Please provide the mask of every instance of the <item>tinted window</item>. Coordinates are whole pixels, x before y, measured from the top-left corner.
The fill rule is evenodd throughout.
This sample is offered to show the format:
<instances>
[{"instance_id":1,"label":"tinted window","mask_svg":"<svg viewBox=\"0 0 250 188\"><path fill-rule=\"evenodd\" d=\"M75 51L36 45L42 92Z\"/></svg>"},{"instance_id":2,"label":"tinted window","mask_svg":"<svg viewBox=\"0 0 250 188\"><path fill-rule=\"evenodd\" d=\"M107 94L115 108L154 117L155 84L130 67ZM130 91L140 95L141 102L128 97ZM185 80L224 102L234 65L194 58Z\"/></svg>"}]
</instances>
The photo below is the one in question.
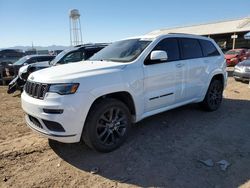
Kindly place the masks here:
<instances>
[{"instance_id":1,"label":"tinted window","mask_svg":"<svg viewBox=\"0 0 250 188\"><path fill-rule=\"evenodd\" d=\"M27 62L24 63L29 64L36 63L37 62L37 58L35 57L30 58Z\"/></svg>"},{"instance_id":2,"label":"tinted window","mask_svg":"<svg viewBox=\"0 0 250 188\"><path fill-rule=\"evenodd\" d=\"M60 61L60 64L63 64L71 62L77 62L82 60L82 53L80 51L77 51L70 53L64 57L62 61Z\"/></svg>"},{"instance_id":3,"label":"tinted window","mask_svg":"<svg viewBox=\"0 0 250 188\"><path fill-rule=\"evenodd\" d=\"M83 52L83 58L84 60L88 59L94 55L96 53L102 49L103 48L95 48L91 49L88 49Z\"/></svg>"},{"instance_id":4,"label":"tinted window","mask_svg":"<svg viewBox=\"0 0 250 188\"><path fill-rule=\"evenodd\" d=\"M180 58L178 43L177 39L171 38L166 38L168 39L163 39L162 41L158 43L156 47L155 46L154 50L161 50L166 51L168 56L168 60L166 61L170 61L179 60Z\"/></svg>"},{"instance_id":5,"label":"tinted window","mask_svg":"<svg viewBox=\"0 0 250 188\"><path fill-rule=\"evenodd\" d=\"M44 57L38 57L37 60L39 62L45 61L49 61L53 59L53 57L49 57L48 55L48 57L46 56Z\"/></svg>"},{"instance_id":6,"label":"tinted window","mask_svg":"<svg viewBox=\"0 0 250 188\"><path fill-rule=\"evenodd\" d=\"M203 56L201 48L198 40L195 39L183 38L181 40L180 38L181 46L182 58L184 59L199 58Z\"/></svg>"},{"instance_id":7,"label":"tinted window","mask_svg":"<svg viewBox=\"0 0 250 188\"><path fill-rule=\"evenodd\" d=\"M14 63L14 65L21 65L25 63L29 58L30 57L26 56L19 59L19 60Z\"/></svg>"},{"instance_id":8,"label":"tinted window","mask_svg":"<svg viewBox=\"0 0 250 188\"><path fill-rule=\"evenodd\" d=\"M218 51L212 42L205 40L200 40L200 43L202 47L203 53L205 57L214 56L220 55Z\"/></svg>"},{"instance_id":9,"label":"tinted window","mask_svg":"<svg viewBox=\"0 0 250 188\"><path fill-rule=\"evenodd\" d=\"M43 57L43 60L46 61L50 61L54 59L54 56L49 56L47 57Z\"/></svg>"}]
</instances>

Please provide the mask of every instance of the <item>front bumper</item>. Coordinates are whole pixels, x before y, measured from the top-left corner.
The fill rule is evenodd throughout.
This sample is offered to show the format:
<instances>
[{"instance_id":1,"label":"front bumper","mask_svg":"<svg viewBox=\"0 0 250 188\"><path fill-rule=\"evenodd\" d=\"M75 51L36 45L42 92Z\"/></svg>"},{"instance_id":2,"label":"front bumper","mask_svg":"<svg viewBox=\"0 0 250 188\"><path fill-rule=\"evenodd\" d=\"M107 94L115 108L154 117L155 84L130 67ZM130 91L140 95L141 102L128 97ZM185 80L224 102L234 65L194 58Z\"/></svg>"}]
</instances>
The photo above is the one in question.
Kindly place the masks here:
<instances>
[{"instance_id":1,"label":"front bumper","mask_svg":"<svg viewBox=\"0 0 250 188\"><path fill-rule=\"evenodd\" d=\"M249 81L250 79L250 72L240 72L234 71L233 73L233 77L236 79L244 81Z\"/></svg>"},{"instance_id":2,"label":"front bumper","mask_svg":"<svg viewBox=\"0 0 250 188\"><path fill-rule=\"evenodd\" d=\"M29 127L36 132L43 135L48 138L61 142L68 143L73 143L81 141L81 135L86 117L91 104L92 98L91 96L85 93L77 93L70 95L61 95L54 93L47 93L43 100L37 99L30 96L24 91L22 94L22 107L26 114L25 117L26 122ZM63 113L52 113L44 112L44 109L55 110L63 110ZM57 129L57 125L61 126L61 129ZM53 122L49 125L48 127L48 122Z\"/></svg>"}]
</instances>

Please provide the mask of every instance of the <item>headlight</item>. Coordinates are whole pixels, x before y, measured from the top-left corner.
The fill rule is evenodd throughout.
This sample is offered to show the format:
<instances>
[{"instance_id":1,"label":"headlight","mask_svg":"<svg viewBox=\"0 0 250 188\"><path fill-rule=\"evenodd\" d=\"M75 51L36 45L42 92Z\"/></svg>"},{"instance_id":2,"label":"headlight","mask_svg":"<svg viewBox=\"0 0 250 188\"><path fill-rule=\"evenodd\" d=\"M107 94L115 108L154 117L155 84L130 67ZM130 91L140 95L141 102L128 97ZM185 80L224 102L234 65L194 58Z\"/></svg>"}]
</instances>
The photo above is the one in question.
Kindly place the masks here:
<instances>
[{"instance_id":1,"label":"headlight","mask_svg":"<svg viewBox=\"0 0 250 188\"><path fill-rule=\"evenodd\" d=\"M28 73L27 72L27 71L29 67L29 65L25 65L27 66L23 66L19 69L18 74L19 77L22 78L22 74Z\"/></svg>"},{"instance_id":2,"label":"headlight","mask_svg":"<svg viewBox=\"0 0 250 188\"><path fill-rule=\"evenodd\" d=\"M49 86L48 92L59 93L57 94L64 95L73 94L77 91L79 84L80 83L66 83L64 84L53 84Z\"/></svg>"},{"instance_id":3,"label":"headlight","mask_svg":"<svg viewBox=\"0 0 250 188\"><path fill-rule=\"evenodd\" d=\"M236 61L237 59L238 58L233 58L229 61Z\"/></svg>"}]
</instances>

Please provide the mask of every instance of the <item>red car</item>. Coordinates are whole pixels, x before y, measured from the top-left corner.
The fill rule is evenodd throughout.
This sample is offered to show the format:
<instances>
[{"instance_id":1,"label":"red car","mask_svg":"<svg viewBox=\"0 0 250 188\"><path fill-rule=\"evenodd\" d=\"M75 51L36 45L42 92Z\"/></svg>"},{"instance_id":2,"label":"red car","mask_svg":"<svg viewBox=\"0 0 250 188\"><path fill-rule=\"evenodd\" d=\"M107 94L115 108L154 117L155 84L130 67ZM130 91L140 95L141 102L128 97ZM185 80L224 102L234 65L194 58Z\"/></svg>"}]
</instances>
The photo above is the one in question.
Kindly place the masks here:
<instances>
[{"instance_id":1,"label":"red car","mask_svg":"<svg viewBox=\"0 0 250 188\"><path fill-rule=\"evenodd\" d=\"M226 61L228 66L233 66L244 60L248 58L249 54L247 51L247 49L233 49L235 50L230 50L225 53L225 55Z\"/></svg>"}]
</instances>

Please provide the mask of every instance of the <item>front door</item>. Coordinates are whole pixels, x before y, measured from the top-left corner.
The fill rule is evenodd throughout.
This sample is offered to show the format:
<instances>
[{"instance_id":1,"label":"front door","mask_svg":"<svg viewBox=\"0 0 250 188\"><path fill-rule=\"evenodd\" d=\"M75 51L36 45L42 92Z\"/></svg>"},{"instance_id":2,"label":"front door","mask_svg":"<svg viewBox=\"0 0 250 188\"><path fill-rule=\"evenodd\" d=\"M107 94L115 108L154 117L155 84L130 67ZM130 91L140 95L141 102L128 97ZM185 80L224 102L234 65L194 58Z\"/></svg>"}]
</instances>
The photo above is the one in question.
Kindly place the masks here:
<instances>
[{"instance_id":1,"label":"front door","mask_svg":"<svg viewBox=\"0 0 250 188\"><path fill-rule=\"evenodd\" d=\"M150 62L150 53L144 63L144 97L145 95L144 102L144 111L147 112L166 107L172 105L178 101L181 96L184 89L183 83L185 68L185 66L180 59L180 56L178 44L178 40L174 38L166 38L159 42L153 50L163 50L167 52L168 56L168 60L165 62Z\"/></svg>"}]
</instances>

